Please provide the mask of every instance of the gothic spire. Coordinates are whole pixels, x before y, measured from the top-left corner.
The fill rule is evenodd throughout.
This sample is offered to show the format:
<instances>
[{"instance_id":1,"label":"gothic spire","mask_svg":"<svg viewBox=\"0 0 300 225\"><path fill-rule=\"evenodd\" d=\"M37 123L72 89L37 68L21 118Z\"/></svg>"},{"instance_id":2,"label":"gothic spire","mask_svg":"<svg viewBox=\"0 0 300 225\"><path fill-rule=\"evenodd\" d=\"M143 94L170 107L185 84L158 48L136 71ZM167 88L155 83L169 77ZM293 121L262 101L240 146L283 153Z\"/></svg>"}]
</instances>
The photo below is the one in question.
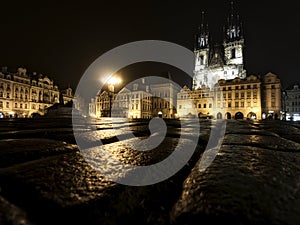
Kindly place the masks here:
<instances>
[{"instance_id":1,"label":"gothic spire","mask_svg":"<svg viewBox=\"0 0 300 225\"><path fill-rule=\"evenodd\" d=\"M230 5L229 15L227 18L227 23L225 29L225 41L228 42L236 40L240 40L242 37L241 23L240 20L239 15L235 12L233 0L232 2L231 0Z\"/></svg>"},{"instance_id":2,"label":"gothic spire","mask_svg":"<svg viewBox=\"0 0 300 225\"><path fill-rule=\"evenodd\" d=\"M205 25L205 13L203 12L201 12L201 23L199 27L198 28L198 33L196 37L196 41L197 41L196 45L196 49L200 49L207 48L209 43L209 35L208 26L207 22Z\"/></svg>"}]
</instances>

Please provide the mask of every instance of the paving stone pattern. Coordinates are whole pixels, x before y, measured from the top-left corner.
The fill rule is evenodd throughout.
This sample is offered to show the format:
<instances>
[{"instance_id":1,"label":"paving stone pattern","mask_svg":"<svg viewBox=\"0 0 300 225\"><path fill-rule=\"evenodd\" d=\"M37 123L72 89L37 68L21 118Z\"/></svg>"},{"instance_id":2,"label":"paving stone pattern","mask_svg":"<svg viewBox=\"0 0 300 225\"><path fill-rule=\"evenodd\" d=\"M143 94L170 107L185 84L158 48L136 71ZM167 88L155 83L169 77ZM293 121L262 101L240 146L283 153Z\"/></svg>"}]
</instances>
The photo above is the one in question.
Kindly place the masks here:
<instances>
[{"instance_id":1,"label":"paving stone pattern","mask_svg":"<svg viewBox=\"0 0 300 225\"><path fill-rule=\"evenodd\" d=\"M97 173L84 158L76 143L70 118L38 118L34 119L0 119L0 225L20 224L37 225L70 224L112 225L119 224L179 225L202 224L278 224L300 225L300 124L282 121L227 120L226 132L221 148L212 164L204 171L199 169L200 160L209 139L211 127L217 122L212 120L200 120L200 134L197 147L192 157L180 171L168 179L156 184L145 186L126 186L111 181L101 174ZM177 145L180 138L190 140L193 135L187 131L181 132L180 122L176 120L165 120L168 127L166 138L159 147L152 151L146 152L133 151L139 138L147 138L150 133L147 120L136 120L129 123L119 123L115 130L107 120L99 120L92 123L82 125L82 138L93 147L100 145L121 161L135 165L149 165L160 161L169 156ZM119 141L116 135L125 136L128 130L122 128L129 126L136 138Z\"/></svg>"}]
</instances>

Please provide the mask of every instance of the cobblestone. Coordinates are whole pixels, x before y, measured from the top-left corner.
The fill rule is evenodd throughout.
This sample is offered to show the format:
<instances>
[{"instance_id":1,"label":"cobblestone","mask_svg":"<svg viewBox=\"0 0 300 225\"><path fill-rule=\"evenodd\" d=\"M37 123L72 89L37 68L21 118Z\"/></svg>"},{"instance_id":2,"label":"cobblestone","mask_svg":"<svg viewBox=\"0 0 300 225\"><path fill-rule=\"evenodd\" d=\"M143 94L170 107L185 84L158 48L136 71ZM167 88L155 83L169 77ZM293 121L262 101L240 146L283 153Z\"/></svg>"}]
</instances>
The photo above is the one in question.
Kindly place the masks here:
<instances>
[{"instance_id":1,"label":"cobblestone","mask_svg":"<svg viewBox=\"0 0 300 225\"><path fill-rule=\"evenodd\" d=\"M68 224L125 224L147 224L177 225L202 224L218 224L226 222L233 224L280 224L296 225L300 224L300 147L299 142L300 128L299 124L280 121L262 121L228 120L225 137L220 150L212 164L204 171L199 171L199 165L214 123L209 120L201 120L198 145L191 159L178 173L166 180L153 185L137 187L121 185L109 180L102 174L97 173L90 165L76 144L70 119L45 118L44 120L1 120L0 129L0 224L33 224L37 225ZM178 121L167 121L168 127L166 138L157 149L146 152L135 151L141 138L146 139L150 133L148 129L148 121L143 120L130 123L119 122L114 131L108 119L90 124L84 122L78 131L82 133L82 139L91 144L89 153L93 154L100 149L95 147L101 144L100 150L105 151L124 163L136 165L151 165L169 156L177 145L180 137L188 143L194 135L187 129L182 132ZM137 136L120 142L116 135L125 137L131 132Z\"/></svg>"}]
</instances>

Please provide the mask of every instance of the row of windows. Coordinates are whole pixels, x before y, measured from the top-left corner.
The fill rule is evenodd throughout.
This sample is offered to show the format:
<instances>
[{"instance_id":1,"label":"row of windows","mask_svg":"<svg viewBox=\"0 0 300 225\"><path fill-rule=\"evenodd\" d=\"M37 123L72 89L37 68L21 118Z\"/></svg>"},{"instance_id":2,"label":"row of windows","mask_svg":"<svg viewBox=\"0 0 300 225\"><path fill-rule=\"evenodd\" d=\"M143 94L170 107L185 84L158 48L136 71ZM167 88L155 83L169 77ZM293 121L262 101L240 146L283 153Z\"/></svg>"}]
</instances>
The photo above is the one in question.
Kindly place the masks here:
<instances>
[{"instance_id":1,"label":"row of windows","mask_svg":"<svg viewBox=\"0 0 300 225\"><path fill-rule=\"evenodd\" d=\"M21 93L19 97L18 94L15 94L15 99L18 100L24 101L28 101L29 99L27 95L26 94L24 99L22 94ZM37 98L41 101L44 101L42 100L48 101L50 100L49 96L45 95L47 96L44 96L44 99L41 95L40 98ZM31 98L32 101L37 101L37 100L36 96L32 96L32 100ZM4 98L3 92L0 92L0 98ZM10 93L6 93L6 98L10 99L8 98L10 98ZM52 100L54 101L58 98L56 97L55 96Z\"/></svg>"},{"instance_id":2,"label":"row of windows","mask_svg":"<svg viewBox=\"0 0 300 225\"><path fill-rule=\"evenodd\" d=\"M207 108L207 104L205 102L203 105L203 108ZM210 103L208 104L209 108L212 108L212 104ZM200 104L198 104L198 108L201 108L202 105Z\"/></svg>"},{"instance_id":3,"label":"row of windows","mask_svg":"<svg viewBox=\"0 0 300 225\"><path fill-rule=\"evenodd\" d=\"M14 103L14 108L18 108L22 109L25 108L23 109L28 109L28 104L24 103L26 104L20 103L19 105L18 103ZM5 108L10 108L10 102L6 102L5 106L7 107ZM0 102L0 108L3 108L4 106L4 104L1 100ZM36 105L34 103L31 107L31 109L36 109ZM43 107L39 105L39 109L40 109Z\"/></svg>"},{"instance_id":4,"label":"row of windows","mask_svg":"<svg viewBox=\"0 0 300 225\"><path fill-rule=\"evenodd\" d=\"M16 79L13 80L19 83L30 84L30 80L26 80L14 78Z\"/></svg>"},{"instance_id":5,"label":"row of windows","mask_svg":"<svg viewBox=\"0 0 300 225\"><path fill-rule=\"evenodd\" d=\"M57 90L57 86L54 87L50 85L45 85L44 83L44 85L40 83L39 82L38 86L34 80L32 83L33 86L37 86L42 88L51 89ZM0 83L0 88L4 88L5 85L3 84L6 84L6 88L10 88L10 84L6 83ZM23 80L19 80L15 82L21 83L30 84L30 82L22 81ZM16 89L17 90L18 90L17 86Z\"/></svg>"},{"instance_id":6,"label":"row of windows","mask_svg":"<svg viewBox=\"0 0 300 225\"><path fill-rule=\"evenodd\" d=\"M235 108L241 108L245 107L245 103L243 102L235 102L234 105ZM231 102L228 102L226 105L225 101L222 105L223 108L224 106L224 109L227 105L228 108L232 108L233 106ZM198 104L198 108L207 108L207 104ZM251 107L251 102L247 102L247 107ZM208 105L208 108L212 108L212 104L210 102ZM257 102L253 102L253 106L256 107L257 107ZM221 103L218 103L218 108L220 108L221 107ZM182 105L179 105L179 109L182 109ZM275 102L274 105L275 107Z\"/></svg>"},{"instance_id":7,"label":"row of windows","mask_svg":"<svg viewBox=\"0 0 300 225\"><path fill-rule=\"evenodd\" d=\"M222 90L224 91L229 90L227 91L234 90L244 90L245 88L248 89L256 89L258 88L257 84L253 84L255 85L247 85L243 86L245 85L237 86L230 87L232 86L230 86L226 88L227 87L223 87Z\"/></svg>"},{"instance_id":8,"label":"row of windows","mask_svg":"<svg viewBox=\"0 0 300 225\"><path fill-rule=\"evenodd\" d=\"M125 95L124 96L122 95L116 97L116 100L126 100L131 98L132 99L145 99L150 100L151 97L169 97L169 94L168 93L164 93L162 96L161 93L160 93L155 94L154 92L154 94L150 96L151 95L147 95L145 96L140 94L130 95L129 96Z\"/></svg>"},{"instance_id":9,"label":"row of windows","mask_svg":"<svg viewBox=\"0 0 300 225\"><path fill-rule=\"evenodd\" d=\"M300 112L300 108L287 108L287 112Z\"/></svg>"},{"instance_id":10,"label":"row of windows","mask_svg":"<svg viewBox=\"0 0 300 225\"><path fill-rule=\"evenodd\" d=\"M300 95L289 95L288 93L288 98L300 99Z\"/></svg>"},{"instance_id":11,"label":"row of windows","mask_svg":"<svg viewBox=\"0 0 300 225\"><path fill-rule=\"evenodd\" d=\"M244 98L246 97L245 96L244 92L240 92L242 93L235 93L235 99ZM226 94L228 95L224 94L223 93L223 97L225 100L227 96L229 100L230 99L232 98L232 94L230 93ZM257 93L255 90L253 93L253 98L257 98ZM247 96L246 96L247 98L251 98L251 92L247 92ZM220 98L219 94L218 97L219 98Z\"/></svg>"},{"instance_id":12,"label":"row of windows","mask_svg":"<svg viewBox=\"0 0 300 225\"><path fill-rule=\"evenodd\" d=\"M292 105L290 106L295 106L299 105L300 107L300 102L287 102L286 104L287 106Z\"/></svg>"},{"instance_id":13,"label":"row of windows","mask_svg":"<svg viewBox=\"0 0 300 225\"><path fill-rule=\"evenodd\" d=\"M21 97L23 93L23 91L21 91L21 93L15 93L15 96L19 96L17 95L20 94ZM10 92L9 92L10 90L7 90L6 92L7 96L11 95L10 94ZM0 91L0 97L3 97L3 93L4 92ZM35 90L32 90L32 94L35 95L36 95L36 94ZM51 92L51 96L57 97L57 95L52 93ZM45 92L44 95L45 96L49 96L49 93ZM27 89L25 92L26 96L28 93ZM42 96L42 92L39 92L39 95ZM6 97L8 98L10 97Z\"/></svg>"},{"instance_id":14,"label":"row of windows","mask_svg":"<svg viewBox=\"0 0 300 225\"><path fill-rule=\"evenodd\" d=\"M236 99L243 98L245 97L245 93L244 92L238 93L240 92L236 92L234 95ZM232 93L224 93L223 96L224 99L228 98L231 99L232 97ZM180 98L183 99L188 99L189 97L189 95L181 95ZM253 93L253 98L257 98L257 91L254 90ZM203 97L209 97L209 95L207 94L203 94L198 96L200 97L198 98ZM247 92L247 98L251 98L251 92ZM220 99L221 95L219 94L217 94L217 98ZM275 93L272 92L272 97L275 97ZM213 97L212 95L211 97Z\"/></svg>"}]
</instances>

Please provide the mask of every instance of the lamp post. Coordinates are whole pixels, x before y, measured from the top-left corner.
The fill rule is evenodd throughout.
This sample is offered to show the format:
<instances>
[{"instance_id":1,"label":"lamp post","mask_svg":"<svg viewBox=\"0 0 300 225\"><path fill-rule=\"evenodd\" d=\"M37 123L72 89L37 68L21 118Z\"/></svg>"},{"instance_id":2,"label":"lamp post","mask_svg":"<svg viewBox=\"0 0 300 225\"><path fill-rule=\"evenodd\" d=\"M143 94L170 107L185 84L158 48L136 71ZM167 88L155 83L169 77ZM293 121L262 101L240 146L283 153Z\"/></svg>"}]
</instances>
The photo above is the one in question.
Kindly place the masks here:
<instances>
[{"instance_id":1,"label":"lamp post","mask_svg":"<svg viewBox=\"0 0 300 225\"><path fill-rule=\"evenodd\" d=\"M115 89L115 85L119 84L121 83L121 79L117 77L110 77L107 81L108 88L109 104L109 117L111 117L112 105L112 100L114 96Z\"/></svg>"},{"instance_id":2,"label":"lamp post","mask_svg":"<svg viewBox=\"0 0 300 225\"><path fill-rule=\"evenodd\" d=\"M282 103L282 112L283 110L282 115L283 113L282 118L282 120L286 120L287 119L286 116L287 111L286 106L287 103L286 102L288 97L287 94L286 90L283 90L282 93L282 101L281 99Z\"/></svg>"}]
</instances>

